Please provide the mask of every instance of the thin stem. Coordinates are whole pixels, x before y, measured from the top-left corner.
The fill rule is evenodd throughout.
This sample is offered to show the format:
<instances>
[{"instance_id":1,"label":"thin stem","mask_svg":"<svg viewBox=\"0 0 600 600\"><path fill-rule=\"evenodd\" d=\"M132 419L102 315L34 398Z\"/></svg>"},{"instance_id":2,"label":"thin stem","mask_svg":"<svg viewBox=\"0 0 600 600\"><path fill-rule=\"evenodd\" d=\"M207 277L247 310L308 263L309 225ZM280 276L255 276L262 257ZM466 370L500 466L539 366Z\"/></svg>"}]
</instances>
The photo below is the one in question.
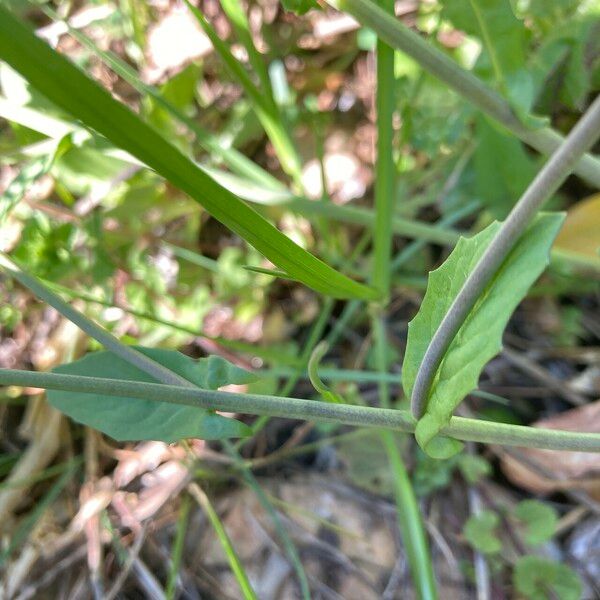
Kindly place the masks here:
<instances>
[{"instance_id":1,"label":"thin stem","mask_svg":"<svg viewBox=\"0 0 600 600\"><path fill-rule=\"evenodd\" d=\"M548 127L537 130L531 130L524 126L513 112L508 102L499 94L488 87L470 72L462 68L449 57L405 26L392 15L387 13L370 0L326 0L329 4L354 16L361 24L374 30L380 38L398 50L412 57L424 69L445 83L483 112L503 125L516 136L542 153L549 154L559 147L563 140L560 134ZM583 178L600 188L600 158L587 154L578 158L574 171Z\"/></svg>"},{"instance_id":2,"label":"thin stem","mask_svg":"<svg viewBox=\"0 0 600 600\"><path fill-rule=\"evenodd\" d=\"M224 527L222 522L205 492L195 483L191 483L188 487L189 492L201 507L204 511L212 526L226 555L232 571L234 574L239 586L245 600L259 600L251 585L247 574Z\"/></svg>"},{"instance_id":3,"label":"thin stem","mask_svg":"<svg viewBox=\"0 0 600 600\"><path fill-rule=\"evenodd\" d=\"M376 99L377 121L377 157L375 177L375 217L374 240L374 260L373 273L371 281L374 287L384 294L383 301L385 303L389 294L390 278L390 258L392 243L392 222L396 193L396 177L393 153L393 116L395 105L394 50L385 42L377 40L377 86ZM394 1L383 0L385 8L388 12L393 11Z\"/></svg>"},{"instance_id":4,"label":"thin stem","mask_svg":"<svg viewBox=\"0 0 600 600\"><path fill-rule=\"evenodd\" d=\"M386 430L382 432L382 438L394 477L394 491L398 507L397 516L405 542L415 588L418 592L420 598L424 600L438 598L430 551L423 523L423 517L419 508L418 504L409 475L399 450L395 442L393 431Z\"/></svg>"},{"instance_id":5,"label":"thin stem","mask_svg":"<svg viewBox=\"0 0 600 600\"><path fill-rule=\"evenodd\" d=\"M73 308L65 302L36 278L25 273L4 254L0 253L0 267L4 268L8 273L37 296L53 307L113 353L147 373L157 380L169 385L178 386L183 389L198 390L196 386L191 382L131 347L124 345L114 336ZM296 572L298 576L303 598L309 597L307 579L291 539L279 521L275 519L274 524ZM230 455L236 460L236 464L247 478L252 476L233 444L225 440L225 446ZM258 494L259 500L269 514L275 514L274 508L268 504L268 500L264 494Z\"/></svg>"},{"instance_id":6,"label":"thin stem","mask_svg":"<svg viewBox=\"0 0 600 600\"><path fill-rule=\"evenodd\" d=\"M387 346L383 309L390 296L391 270L391 255L393 235L393 219L396 194L396 174L393 153L393 121L395 102L394 49L378 38L377 45L377 95L376 99L377 119L377 153L375 195L374 262L371 284L382 294L382 303L371 304L373 337L378 371L384 374L387 368L386 360ZM435 600L437 596L436 586L429 549L422 518L411 483L393 432L384 429L380 434L392 471L398 523L406 549L414 586L419 597L423 600ZM388 383L384 379L378 383L381 407L390 408L390 392ZM393 14L395 0L381 0L384 10Z\"/></svg>"},{"instance_id":7,"label":"thin stem","mask_svg":"<svg viewBox=\"0 0 600 600\"><path fill-rule=\"evenodd\" d=\"M0 252L0 267L21 284L26 287L36 296L53 307L87 334L116 355L164 383L175 385L192 385L191 383L160 364L150 359L140 352L131 347L124 345L113 335L68 304L36 278L24 272L4 254ZM152 372L148 371L150 363Z\"/></svg>"},{"instance_id":8,"label":"thin stem","mask_svg":"<svg viewBox=\"0 0 600 600\"><path fill-rule=\"evenodd\" d=\"M409 433L414 432L416 421L409 411L330 403L305 399L214 391L182 386L63 374L18 370L0 369L0 384L4 386L18 386L60 390L82 393L93 393L126 398L136 398L196 407L211 410L330 422L354 426L382 428ZM450 422L440 434L461 440L492 444L570 451L600 452L600 434L546 429L456 417L452 417Z\"/></svg>"},{"instance_id":9,"label":"thin stem","mask_svg":"<svg viewBox=\"0 0 600 600\"><path fill-rule=\"evenodd\" d=\"M232 459L236 468L239 470L244 480L254 493L273 523L276 533L279 538L288 557L297 575L301 594L303 600L310 600L311 595L308 579L303 567L298 551L286 529L279 514L273 505L271 500L262 488L252 472L252 466L244 460L231 442L224 440L224 447L226 451Z\"/></svg>"},{"instance_id":10,"label":"thin stem","mask_svg":"<svg viewBox=\"0 0 600 600\"><path fill-rule=\"evenodd\" d=\"M412 414L419 418L425 410L428 392L437 370L446 351L485 287L528 226L531 220L546 201L558 188L569 175L577 161L594 143L600 136L600 97L598 97L573 129L563 144L552 156L535 178L513 209L471 273L460 290L431 340L416 376L411 400Z\"/></svg>"},{"instance_id":11,"label":"thin stem","mask_svg":"<svg viewBox=\"0 0 600 600\"><path fill-rule=\"evenodd\" d=\"M308 200L304 198L294 198L281 204L282 208L296 212L310 219L316 215L323 215L344 222L365 226L374 227L376 220L376 215L369 209L356 206L338 205L328 202ZM453 246L460 236L460 232L433 224L421 222L392 215L390 219L392 232L409 238L414 238L437 244Z\"/></svg>"}]
</instances>

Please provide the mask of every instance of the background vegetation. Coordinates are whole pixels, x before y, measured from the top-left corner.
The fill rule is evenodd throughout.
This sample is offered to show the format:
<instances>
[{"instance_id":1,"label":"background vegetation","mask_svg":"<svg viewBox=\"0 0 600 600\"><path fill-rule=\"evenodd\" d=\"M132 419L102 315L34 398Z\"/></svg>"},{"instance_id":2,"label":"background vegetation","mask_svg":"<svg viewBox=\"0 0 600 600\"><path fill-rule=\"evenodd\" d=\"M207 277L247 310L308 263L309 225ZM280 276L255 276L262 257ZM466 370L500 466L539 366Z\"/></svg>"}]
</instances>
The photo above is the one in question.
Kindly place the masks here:
<instances>
[{"instance_id":1,"label":"background vegetation","mask_svg":"<svg viewBox=\"0 0 600 600\"><path fill-rule=\"evenodd\" d=\"M546 160L539 151L556 132L566 135L592 102L600 85L600 5L596 2L479 0L395 3L396 17L436 51L484 82L510 109L502 127L403 52L395 52L346 13L302 0L186 3L125 1L2 3L0 35L0 250L23 275L0 278L0 368L47 371L102 348L91 318L128 346L146 347L144 355L188 377L192 362L164 351L176 349L191 358L207 357L192 382L205 388L352 404L408 409L410 392L399 371L407 348L408 325L422 305L428 273L443 264L461 234L470 236L505 218ZM469 444L447 460L432 459L408 436L340 425L238 415L238 422L189 408L145 418L142 399L126 416L103 396L73 408L81 394L49 392L16 384L0 390L0 484L1 562L6 597L314 598L591 598L599 596L599 455ZM504 334L502 353L491 361L457 414L496 422L600 433L599 374L600 172L591 157L562 186L545 207L568 213L552 249L550 265L519 305ZM489 336L526 291L509 271L493 321L474 321L477 331ZM75 363L111 378L134 378L127 356L104 354ZM10 21L15 16L111 93L103 95ZM345 0L336 4L375 29L368 1ZM68 319L58 295L87 317L86 336ZM459 267L428 292L434 303L462 275ZM241 436L237 443L208 441L210 437Z\"/></svg>"}]
</instances>

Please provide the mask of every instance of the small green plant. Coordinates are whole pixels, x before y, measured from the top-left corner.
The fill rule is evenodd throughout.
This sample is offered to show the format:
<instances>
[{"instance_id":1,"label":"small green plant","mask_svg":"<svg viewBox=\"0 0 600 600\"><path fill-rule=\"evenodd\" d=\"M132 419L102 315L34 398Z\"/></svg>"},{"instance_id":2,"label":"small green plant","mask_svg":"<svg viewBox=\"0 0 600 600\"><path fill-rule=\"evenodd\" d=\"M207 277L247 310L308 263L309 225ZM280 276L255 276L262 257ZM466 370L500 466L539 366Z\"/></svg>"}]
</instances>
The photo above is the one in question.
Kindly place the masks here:
<instances>
[{"instance_id":1,"label":"small green plant","mask_svg":"<svg viewBox=\"0 0 600 600\"><path fill-rule=\"evenodd\" d=\"M179 189L274 264L276 270L252 265L251 271L263 277L279 277L302 283L326 298L308 342L293 366L305 370L324 401L290 397L297 375L292 376L279 395L221 392L223 385L250 383L256 376L214 356L196 361L177 352L126 345L69 304L21 264L25 255L0 256L0 268L81 328L105 349L45 373L1 369L0 384L45 387L51 404L79 422L95 428L118 440L158 439L170 442L189 437L221 440L251 487L256 485L229 438L245 438L260 430L267 417L277 416L377 428L391 469L399 524L406 546L414 584L421 599L438 597L426 534L408 474L395 439L395 432L413 433L427 458L452 459L466 441L561 450L600 452L600 435L535 428L452 416L467 394L475 389L483 367L501 348L501 336L512 313L544 269L564 216L539 211L572 171L600 185L600 161L587 153L600 135L600 97L589 108L565 140L531 111L530 83L523 83L523 59L516 51L522 37L502 48L491 46L486 19L475 11L488 54L479 71L491 69L496 90L394 19L392 1L376 5L369 0L331 0L331 4L351 14L377 34L377 161L375 181L375 210L336 206L325 199L314 203L302 197L301 163L284 109L277 103L263 59L254 46L245 14L237 1L223 0L223 7L248 55L253 74L247 72L199 9L186 3L245 94L290 180L286 186L235 150L225 149L163 92L140 82L134 70L75 31L76 37L110 67L174 119L189 128L201 145L231 169L226 173L198 164L150 123L118 101L71 62L40 39L4 5L0 5L0 57L73 122L51 119L43 125L61 133L45 160L32 160L10 187L0 209L0 220L13 210L27 185L41 177L72 144L109 146L121 161ZM494 222L474 236L459 239L455 232L402 218L396 214L395 141L393 137L396 50L404 53L504 128L539 151L551 155L503 222ZM392 261L392 239L395 232L456 247L441 267L431 273L422 305L410 328L401 381L412 411L395 408L389 385L385 311L391 295L391 275L412 251ZM327 345L317 346L333 306L331 298L348 300L346 317L362 303L367 303L381 407L348 404L322 382L317 371ZM371 276L367 282L353 279L296 244L242 198L250 197L255 186L275 203L283 198L296 210L369 226L366 245L372 237ZM514 566L515 589L529 598L543 598L548 585L559 597L572 598L571 571L541 558L526 556ZM465 538L479 551L493 556L503 549L497 534L500 517L490 510L473 517L465 527ZM555 516L537 504L522 503L511 517L523 524L527 544L539 544L555 531ZM206 496L196 492L221 539L246 599L255 594ZM297 574L304 598L310 597L309 585L293 545L280 528L280 536ZM463 24L464 11L479 5L474 1L447 10L447 17L468 32L474 28L472 19ZM487 467L466 457L453 463L474 481ZM217 414L217 410L262 416L252 427ZM493 3L501 20L515 26L509 5ZM314 5L307 0L283 3L302 14ZM199 262L211 270L220 263L204 259ZM68 260L69 235L61 237ZM112 270L107 257L97 269ZM40 262L45 260L46 247L40 244ZM70 191L59 190L71 202Z\"/></svg>"},{"instance_id":2,"label":"small green plant","mask_svg":"<svg viewBox=\"0 0 600 600\"><path fill-rule=\"evenodd\" d=\"M507 550L510 545L510 537L500 534L507 526L502 520L508 521L515 535L528 551L549 541L555 536L558 519L556 512L548 505L535 500L523 500L510 511L503 512L502 516L493 510L483 510L469 518L463 529L463 535L473 549L483 554L495 569L512 568L512 574L515 590L529 600L549 600L556 597L562 600L576 600L580 598L582 587L578 576L569 566L544 557L527 554L521 556L512 564L507 558Z\"/></svg>"}]
</instances>

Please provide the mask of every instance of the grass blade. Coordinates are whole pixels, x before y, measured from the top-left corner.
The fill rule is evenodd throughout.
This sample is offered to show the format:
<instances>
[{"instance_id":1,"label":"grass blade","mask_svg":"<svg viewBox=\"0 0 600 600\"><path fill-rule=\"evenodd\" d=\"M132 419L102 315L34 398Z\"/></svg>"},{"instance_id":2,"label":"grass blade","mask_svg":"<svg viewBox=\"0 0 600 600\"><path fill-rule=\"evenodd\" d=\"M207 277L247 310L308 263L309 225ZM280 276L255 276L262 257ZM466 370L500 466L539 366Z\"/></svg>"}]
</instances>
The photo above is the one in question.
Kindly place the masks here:
<instances>
[{"instance_id":1,"label":"grass blade","mask_svg":"<svg viewBox=\"0 0 600 600\"><path fill-rule=\"evenodd\" d=\"M0 57L13 67L50 100L155 170L174 185L187 193L216 218L248 242L291 276L320 292L335 297L373 299L377 297L376 291L341 274L301 248L238 198L223 188L124 105L113 99L110 94L37 37L4 6L0 4Z\"/></svg>"},{"instance_id":2,"label":"grass blade","mask_svg":"<svg viewBox=\"0 0 600 600\"><path fill-rule=\"evenodd\" d=\"M226 555L231 568L239 585L245 600L258 600L243 566L221 521L208 497L197 484L193 483L188 486L188 490L204 511L208 518L217 536Z\"/></svg>"},{"instance_id":3,"label":"grass blade","mask_svg":"<svg viewBox=\"0 0 600 600\"><path fill-rule=\"evenodd\" d=\"M175 597L177 582L177 577L181 563L183 552L186 532L188 527L190 504L189 496L183 496L177 522L176 532L171 555L171 563L168 576L165 593L167 600L173 600Z\"/></svg>"},{"instance_id":4,"label":"grass blade","mask_svg":"<svg viewBox=\"0 0 600 600\"><path fill-rule=\"evenodd\" d=\"M374 251L373 286L381 291L385 303L390 296L391 258L393 231L392 224L396 194L396 172L393 154L393 120L395 104L394 50L379 38L376 49L377 69L377 95L376 100L377 122L377 152L375 198ZM380 432L393 476L394 491L398 524L406 550L414 587L420 600L436 600L438 596L431 558L422 518L411 482L393 432L388 430ZM372 329L378 370L382 375L386 370L387 341L382 305L375 305L372 316ZM388 383L382 380L378 385L381 405L385 408L390 408L390 392ZM395 0L381 0L381 5L386 12L393 14Z\"/></svg>"},{"instance_id":5,"label":"grass blade","mask_svg":"<svg viewBox=\"0 0 600 600\"><path fill-rule=\"evenodd\" d=\"M100 49L91 39L64 20L54 11L46 6L41 6L40 9L53 20L66 26L70 35L99 58L118 75L126 81L140 93L152 97L154 101L187 127L192 132L196 135L196 140L200 146L213 155L218 157L234 172L268 187L277 189L284 188L278 180L234 148L224 147L215 136L205 129L166 99L158 89L141 81L133 68L112 52Z\"/></svg>"},{"instance_id":6,"label":"grass blade","mask_svg":"<svg viewBox=\"0 0 600 600\"><path fill-rule=\"evenodd\" d=\"M273 101L273 93L267 67L261 54L256 47L253 41L247 16L241 4L240 0L221 0L221 6L232 25L239 40L244 46L247 52L251 66L258 77L264 93L268 95Z\"/></svg>"},{"instance_id":7,"label":"grass blade","mask_svg":"<svg viewBox=\"0 0 600 600\"><path fill-rule=\"evenodd\" d=\"M239 61L234 57L226 43L221 40L218 34L199 9L192 5L189 0L185 0L186 4L210 40L215 50L223 61L227 68L243 88L275 149L283 168L293 179L297 185L301 186L301 164L293 142L284 125L280 113L271 96L267 95L256 87Z\"/></svg>"}]
</instances>

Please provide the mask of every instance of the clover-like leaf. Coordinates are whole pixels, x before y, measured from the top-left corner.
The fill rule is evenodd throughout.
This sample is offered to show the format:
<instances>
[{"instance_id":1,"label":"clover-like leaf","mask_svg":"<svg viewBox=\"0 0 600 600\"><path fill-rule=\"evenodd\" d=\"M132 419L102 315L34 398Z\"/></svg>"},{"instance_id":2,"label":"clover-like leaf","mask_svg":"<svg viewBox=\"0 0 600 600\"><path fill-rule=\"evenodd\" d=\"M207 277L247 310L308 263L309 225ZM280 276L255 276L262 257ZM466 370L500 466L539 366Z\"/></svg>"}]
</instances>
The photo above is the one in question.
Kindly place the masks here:
<instances>
[{"instance_id":1,"label":"clover-like leaf","mask_svg":"<svg viewBox=\"0 0 600 600\"><path fill-rule=\"evenodd\" d=\"M518 560L513 573L513 582L515 589L529 600L577 600L581 597L582 587L579 577L571 568L564 564L548 559L536 556L523 556Z\"/></svg>"},{"instance_id":2,"label":"clover-like leaf","mask_svg":"<svg viewBox=\"0 0 600 600\"><path fill-rule=\"evenodd\" d=\"M467 520L462 533L473 548L484 554L497 554L502 548L502 544L496 532L499 522L499 516L494 512L490 510L484 510L480 513L472 516Z\"/></svg>"},{"instance_id":3,"label":"clover-like leaf","mask_svg":"<svg viewBox=\"0 0 600 600\"><path fill-rule=\"evenodd\" d=\"M453 440L436 437L440 430L448 423L453 411L468 393L476 388L480 374L486 363L501 350L502 333L512 313L548 263L549 250L564 218L560 213L540 214L514 247L480 297L450 345L439 367L428 395L425 413L418 423L415 434L420 446L431 455L438 458L446 458L461 447L452 445ZM410 398L417 371L432 337L465 281L500 227L500 222L495 222L471 239L461 238L451 254L441 267L430 273L427 290L419 312L409 325L408 341L403 367L402 378L405 394Z\"/></svg>"},{"instance_id":4,"label":"clover-like leaf","mask_svg":"<svg viewBox=\"0 0 600 600\"><path fill-rule=\"evenodd\" d=\"M524 539L528 544L533 545L541 544L549 540L555 534L558 521L558 516L555 510L550 506L536 500L524 500L518 504L514 511L514 516L524 525Z\"/></svg>"},{"instance_id":5,"label":"clover-like leaf","mask_svg":"<svg viewBox=\"0 0 600 600\"><path fill-rule=\"evenodd\" d=\"M158 440L170 443L186 437L217 439L249 435L250 429L243 423L200 408L133 398L108 396L95 393L80 393L52 390L48 390L48 400L53 406L76 421L97 429L119 441L148 440ZM214 390L227 384L241 384L255 381L255 375L216 356L195 360L176 351L138 347L136 349L155 361L170 369L201 388ZM57 367L53 371L58 373L145 382L156 382L152 377L110 352L103 351L90 354L77 361Z\"/></svg>"},{"instance_id":6,"label":"clover-like leaf","mask_svg":"<svg viewBox=\"0 0 600 600\"><path fill-rule=\"evenodd\" d=\"M482 477L487 476L491 474L491 468L490 463L481 456L468 454L464 454L458 457L458 466L461 473L464 478L468 483L473 484L477 483Z\"/></svg>"}]
</instances>

